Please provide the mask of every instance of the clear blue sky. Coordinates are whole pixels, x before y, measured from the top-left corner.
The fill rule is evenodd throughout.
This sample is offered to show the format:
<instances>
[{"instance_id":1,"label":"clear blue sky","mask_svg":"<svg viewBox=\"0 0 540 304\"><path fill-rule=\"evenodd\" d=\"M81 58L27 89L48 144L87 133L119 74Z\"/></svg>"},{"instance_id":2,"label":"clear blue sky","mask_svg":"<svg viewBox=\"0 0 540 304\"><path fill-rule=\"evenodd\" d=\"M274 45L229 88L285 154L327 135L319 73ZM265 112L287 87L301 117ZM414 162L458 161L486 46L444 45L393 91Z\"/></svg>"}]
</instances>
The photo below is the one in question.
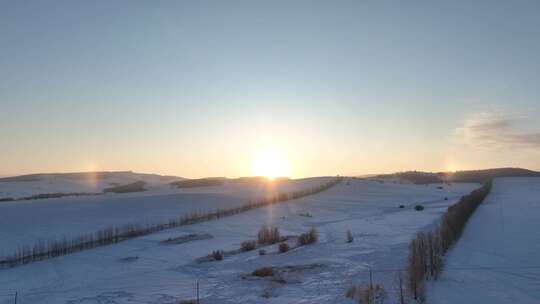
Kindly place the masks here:
<instances>
[{"instance_id":1,"label":"clear blue sky","mask_svg":"<svg viewBox=\"0 0 540 304\"><path fill-rule=\"evenodd\" d=\"M434 170L519 166L540 169L540 9L539 1L145 1L0 1L0 175L48 171L129 170L190 176L251 175L251 160L269 149L288 161L292 176L386 172L411 169Z\"/></svg>"}]
</instances>

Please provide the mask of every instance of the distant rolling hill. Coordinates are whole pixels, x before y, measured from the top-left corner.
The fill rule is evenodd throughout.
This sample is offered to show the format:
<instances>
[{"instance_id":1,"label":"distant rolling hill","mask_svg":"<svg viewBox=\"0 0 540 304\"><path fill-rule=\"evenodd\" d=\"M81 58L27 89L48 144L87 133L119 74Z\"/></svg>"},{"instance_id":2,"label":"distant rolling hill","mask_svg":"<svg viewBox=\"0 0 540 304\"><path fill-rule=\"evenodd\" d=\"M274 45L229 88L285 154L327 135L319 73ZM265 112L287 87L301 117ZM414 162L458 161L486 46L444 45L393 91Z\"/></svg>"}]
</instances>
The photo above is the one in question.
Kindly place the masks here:
<instances>
[{"instance_id":1,"label":"distant rolling hill","mask_svg":"<svg viewBox=\"0 0 540 304\"><path fill-rule=\"evenodd\" d=\"M0 178L0 200L8 201L11 199L35 199L79 195L84 195L100 193L104 191L109 192L121 193L137 191L144 191L145 189L164 188L170 188L169 182L184 180L183 178L175 176L166 176L154 174L139 173L128 171L115 171L111 172L87 172L65 173L43 173Z\"/></svg>"},{"instance_id":2,"label":"distant rolling hill","mask_svg":"<svg viewBox=\"0 0 540 304\"><path fill-rule=\"evenodd\" d=\"M521 168L493 168L495 169L474 170L470 170L451 172L436 172L438 173L413 171L401 172L390 174L377 175L371 178L378 179L397 179L406 181L417 184L441 183L448 182L473 182L482 183L492 178L501 177L533 177L537 176L540 177L540 172L530 170Z\"/></svg>"},{"instance_id":3,"label":"distant rolling hill","mask_svg":"<svg viewBox=\"0 0 540 304\"><path fill-rule=\"evenodd\" d=\"M95 172L84 172L62 173L41 173L24 175L0 178L0 182L31 182L57 179L77 181L116 180L146 180L150 179L156 181L160 181L165 182L173 180L183 179L176 176L167 176L155 174L139 173L128 171L97 171Z\"/></svg>"},{"instance_id":4,"label":"distant rolling hill","mask_svg":"<svg viewBox=\"0 0 540 304\"><path fill-rule=\"evenodd\" d=\"M171 185L180 188L190 188L203 187L220 186L226 184L240 184L263 185L269 183L269 179L265 177L256 176L254 177L243 177L235 178L217 177L213 177L194 179L185 179L177 181L172 182ZM277 178L271 181L273 185L289 181L289 178Z\"/></svg>"}]
</instances>

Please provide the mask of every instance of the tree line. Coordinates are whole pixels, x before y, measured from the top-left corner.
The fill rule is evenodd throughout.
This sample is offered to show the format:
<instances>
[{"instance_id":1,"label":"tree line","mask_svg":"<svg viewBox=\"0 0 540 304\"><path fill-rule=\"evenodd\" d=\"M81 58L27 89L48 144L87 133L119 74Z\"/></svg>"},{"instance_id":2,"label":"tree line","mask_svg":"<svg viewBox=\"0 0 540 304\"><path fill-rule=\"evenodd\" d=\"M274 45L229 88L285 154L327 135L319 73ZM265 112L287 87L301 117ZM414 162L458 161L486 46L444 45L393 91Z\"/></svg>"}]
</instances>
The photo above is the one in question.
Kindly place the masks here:
<instances>
[{"instance_id":1,"label":"tree line","mask_svg":"<svg viewBox=\"0 0 540 304\"><path fill-rule=\"evenodd\" d=\"M491 179L485 183L482 187L460 198L459 202L449 207L443 216L441 222L436 228L429 232L419 232L415 238L410 242L407 270L407 285L409 293L414 300L420 303L425 303L424 284L426 280L437 280L443 268L443 258L452 246L458 241L462 234L468 220L490 192L492 185Z\"/></svg>"}]
</instances>

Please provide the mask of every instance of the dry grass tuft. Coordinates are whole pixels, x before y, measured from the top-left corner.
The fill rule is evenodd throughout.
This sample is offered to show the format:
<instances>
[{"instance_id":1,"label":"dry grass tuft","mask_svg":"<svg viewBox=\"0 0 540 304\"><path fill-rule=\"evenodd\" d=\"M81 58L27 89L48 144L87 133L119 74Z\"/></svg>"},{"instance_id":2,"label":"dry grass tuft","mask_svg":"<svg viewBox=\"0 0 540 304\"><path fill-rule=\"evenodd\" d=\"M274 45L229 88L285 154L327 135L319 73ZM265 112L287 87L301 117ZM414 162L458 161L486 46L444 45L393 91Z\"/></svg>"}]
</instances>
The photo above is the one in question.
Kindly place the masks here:
<instances>
[{"instance_id":1,"label":"dry grass tuft","mask_svg":"<svg viewBox=\"0 0 540 304\"><path fill-rule=\"evenodd\" d=\"M258 235L258 243L261 244L274 244L279 242L280 240L280 233L278 228L272 227L265 225L259 230Z\"/></svg>"},{"instance_id":2,"label":"dry grass tuft","mask_svg":"<svg viewBox=\"0 0 540 304\"><path fill-rule=\"evenodd\" d=\"M255 249L256 247L256 241L245 241L241 243L241 247L240 245L242 251L250 251Z\"/></svg>"},{"instance_id":3,"label":"dry grass tuft","mask_svg":"<svg viewBox=\"0 0 540 304\"><path fill-rule=\"evenodd\" d=\"M302 246L312 244L317 242L318 240L318 234L315 228L311 228L309 232L301 234L298 238L298 246Z\"/></svg>"}]
</instances>

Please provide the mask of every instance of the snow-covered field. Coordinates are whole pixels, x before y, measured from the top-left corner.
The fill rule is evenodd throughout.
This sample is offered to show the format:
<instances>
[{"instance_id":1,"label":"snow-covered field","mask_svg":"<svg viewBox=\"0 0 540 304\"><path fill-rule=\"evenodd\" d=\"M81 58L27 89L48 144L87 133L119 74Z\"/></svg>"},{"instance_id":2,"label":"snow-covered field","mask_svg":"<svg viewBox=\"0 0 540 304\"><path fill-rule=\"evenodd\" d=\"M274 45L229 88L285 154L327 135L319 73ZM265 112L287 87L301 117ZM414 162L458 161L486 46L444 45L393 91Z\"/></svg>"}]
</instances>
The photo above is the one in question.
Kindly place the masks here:
<instances>
[{"instance_id":1,"label":"snow-covered field","mask_svg":"<svg viewBox=\"0 0 540 304\"><path fill-rule=\"evenodd\" d=\"M166 185L143 192L121 194L109 193L97 196L66 197L54 199L28 200L8 202L0 202L0 257L14 253L18 246L35 244L39 240L48 240L74 237L86 233L92 233L98 230L111 225L118 226L129 223L145 224L150 223L165 223L170 219L194 212L214 211L219 208L233 207L244 204L251 200L255 200L275 192L289 192L312 188L332 180L331 176L305 179L292 180L272 186L237 183L220 186L180 189ZM28 182L17 182L20 189ZM64 185L63 181L57 184Z\"/></svg>"},{"instance_id":2,"label":"snow-covered field","mask_svg":"<svg viewBox=\"0 0 540 304\"><path fill-rule=\"evenodd\" d=\"M173 229L108 246L14 268L0 270L0 294L18 293L18 303L68 303L72 304L109 303L174 303L178 300L193 299L196 293L195 284L199 280L202 303L351 303L344 298L345 289L353 283L367 282L368 278L367 270L372 267L375 282L381 282L388 286L391 298L394 274L387 269L403 267L407 252L407 243L418 230L425 229L437 221L448 205L455 203L461 195L468 193L479 185L473 184L456 184L439 189L436 185L423 186L408 184L381 183L363 180L346 180L327 191L297 200L254 210L218 220ZM298 235L313 227L319 231L319 243L293 249L286 253L278 254L276 245L266 247L267 254L259 257L257 250L226 256L224 260L200 263L195 260L219 249L228 251L238 249L242 241L256 239L257 232L263 224L269 224L279 228L283 235ZM292 266L284 275L285 283L245 275L262 266ZM165 246L160 241L188 234L210 234L212 238ZM349 228L355 237L354 243L346 243L345 236ZM413 206L419 202L427 208L421 212L414 211ZM0 297L0 303L13 303L13 296ZM76 222L66 222L64 229L68 230ZM151 206L158 205L161 198L155 197ZM126 204L125 210L132 209L131 204ZM401 203L406 208L398 208ZM88 217L96 217L97 212Z\"/></svg>"},{"instance_id":3,"label":"snow-covered field","mask_svg":"<svg viewBox=\"0 0 540 304\"><path fill-rule=\"evenodd\" d=\"M427 286L427 303L441 304L446 303L488 303L493 304L502 303L540 303L540 178L497 178L494 183L491 193L475 212L469 221L463 235L454 248L450 251L440 280Z\"/></svg>"}]
</instances>

